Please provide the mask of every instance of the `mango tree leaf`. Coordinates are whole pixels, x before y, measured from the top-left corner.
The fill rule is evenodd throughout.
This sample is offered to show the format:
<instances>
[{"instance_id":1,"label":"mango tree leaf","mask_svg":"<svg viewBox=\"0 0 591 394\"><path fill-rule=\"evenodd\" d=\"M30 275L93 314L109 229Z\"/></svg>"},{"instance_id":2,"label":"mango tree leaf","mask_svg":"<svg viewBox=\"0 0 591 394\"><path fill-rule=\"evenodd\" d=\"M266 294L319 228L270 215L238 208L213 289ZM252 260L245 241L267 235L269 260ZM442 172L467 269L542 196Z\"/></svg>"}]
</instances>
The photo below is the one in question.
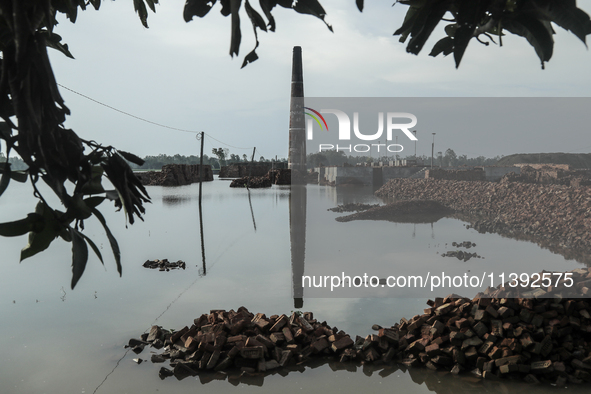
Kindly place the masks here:
<instances>
[{"instance_id":1,"label":"mango tree leaf","mask_svg":"<svg viewBox=\"0 0 591 394\"><path fill-rule=\"evenodd\" d=\"M412 29L412 28L416 21L418 17L418 8L414 7L410 7L407 12L404 20L402 26L393 33L393 35L401 35L399 42L405 42Z\"/></svg>"},{"instance_id":2,"label":"mango tree leaf","mask_svg":"<svg viewBox=\"0 0 591 394\"><path fill-rule=\"evenodd\" d=\"M61 36L55 33L43 30L36 34L44 39L46 46L57 50L61 52L68 57L74 59L73 56L69 50L68 45L61 42L62 38Z\"/></svg>"},{"instance_id":3,"label":"mango tree leaf","mask_svg":"<svg viewBox=\"0 0 591 394\"><path fill-rule=\"evenodd\" d=\"M96 165L91 168L91 179L87 182L79 189L82 194L90 195L104 193L105 191L102 185L102 178L104 171L102 167Z\"/></svg>"},{"instance_id":4,"label":"mango tree leaf","mask_svg":"<svg viewBox=\"0 0 591 394\"><path fill-rule=\"evenodd\" d=\"M534 18L525 16L519 16L517 17L503 20L503 28L514 34L515 34L525 37L529 43L533 46L537 54L541 61L543 68L545 62L550 60L552 56L554 41L552 37L552 33L548 31L547 27L540 21Z\"/></svg>"},{"instance_id":5,"label":"mango tree leaf","mask_svg":"<svg viewBox=\"0 0 591 394\"><path fill-rule=\"evenodd\" d=\"M148 5L148 6L154 13L156 12L155 5L156 4L158 4L158 0L145 0Z\"/></svg>"},{"instance_id":6,"label":"mango tree leaf","mask_svg":"<svg viewBox=\"0 0 591 394\"><path fill-rule=\"evenodd\" d=\"M69 206L67 211L64 215L60 217L60 220L65 223L70 223L74 220L85 220L89 218L92 214L92 210L97 206L104 201L105 197L100 196L90 197L83 200L81 194L75 194L72 198Z\"/></svg>"},{"instance_id":7,"label":"mango tree leaf","mask_svg":"<svg viewBox=\"0 0 591 394\"><path fill-rule=\"evenodd\" d=\"M83 273L85 269L88 258L88 250L85 239L82 237L81 233L73 228L70 228L72 239L72 274L71 289L73 290Z\"/></svg>"},{"instance_id":8,"label":"mango tree leaf","mask_svg":"<svg viewBox=\"0 0 591 394\"><path fill-rule=\"evenodd\" d=\"M145 162L144 160L135 155L131 153L119 150L116 151L127 160L131 162L140 166L142 166Z\"/></svg>"},{"instance_id":9,"label":"mango tree leaf","mask_svg":"<svg viewBox=\"0 0 591 394\"><path fill-rule=\"evenodd\" d=\"M11 222L0 223L0 236L12 237L13 236L20 236L26 234L31 231L41 231L44 225L44 220L42 216L38 214L34 213L27 214L27 218Z\"/></svg>"},{"instance_id":10,"label":"mango tree leaf","mask_svg":"<svg viewBox=\"0 0 591 394\"><path fill-rule=\"evenodd\" d=\"M230 0L231 22L231 41L230 54L231 56L239 54L239 49L241 41L241 35L240 24L239 11L241 4L241 0Z\"/></svg>"},{"instance_id":11,"label":"mango tree leaf","mask_svg":"<svg viewBox=\"0 0 591 394\"><path fill-rule=\"evenodd\" d=\"M2 168L0 168L2 175L0 179L0 196L2 195L7 188L9 184L11 177L10 163L1 163L4 164Z\"/></svg>"},{"instance_id":12,"label":"mango tree leaf","mask_svg":"<svg viewBox=\"0 0 591 394\"><path fill-rule=\"evenodd\" d=\"M103 265L104 267L104 262L102 256L99 249L96 245L91 239L81 232L78 233L86 240L86 241L91 247Z\"/></svg>"},{"instance_id":13,"label":"mango tree leaf","mask_svg":"<svg viewBox=\"0 0 591 394\"><path fill-rule=\"evenodd\" d=\"M591 33L591 20L588 14L587 14L576 6L576 2L560 1L549 2L546 8L539 8L538 11L548 20L554 22L566 30L570 31L586 44L586 36Z\"/></svg>"},{"instance_id":14,"label":"mango tree leaf","mask_svg":"<svg viewBox=\"0 0 591 394\"><path fill-rule=\"evenodd\" d=\"M25 183L28 179L28 170L23 170L25 171L12 171L10 175L11 179L20 183Z\"/></svg>"},{"instance_id":15,"label":"mango tree leaf","mask_svg":"<svg viewBox=\"0 0 591 394\"><path fill-rule=\"evenodd\" d=\"M256 43L254 49L245 57L241 68L245 67L246 65L255 61L258 59L258 55L256 54L256 50L259 45L257 27L264 31L267 31L266 25L263 18L257 11L253 9L248 0L246 0L245 4L245 8L248 16L251 21L255 38Z\"/></svg>"},{"instance_id":16,"label":"mango tree leaf","mask_svg":"<svg viewBox=\"0 0 591 394\"><path fill-rule=\"evenodd\" d=\"M143 24L145 28L148 28L147 20L148 16L146 5L145 5L143 0L134 0L134 8L138 15L142 24Z\"/></svg>"},{"instance_id":17,"label":"mango tree leaf","mask_svg":"<svg viewBox=\"0 0 591 394\"><path fill-rule=\"evenodd\" d=\"M362 12L364 7L364 0L356 0L356 4L360 12Z\"/></svg>"},{"instance_id":18,"label":"mango tree leaf","mask_svg":"<svg viewBox=\"0 0 591 394\"><path fill-rule=\"evenodd\" d=\"M429 7L424 7L419 11L415 22L410 34L411 39L409 41L407 47L407 52L414 54L418 54L433 31L441 19L447 11L447 3L437 3Z\"/></svg>"},{"instance_id":19,"label":"mango tree leaf","mask_svg":"<svg viewBox=\"0 0 591 394\"><path fill-rule=\"evenodd\" d=\"M129 223L134 224L134 214L143 220L142 214L145 213L144 202L149 202L149 197L145 188L134 174L126 161L119 154L115 154L108 157L102 165L109 179L120 195L120 204L128 215Z\"/></svg>"},{"instance_id":20,"label":"mango tree leaf","mask_svg":"<svg viewBox=\"0 0 591 394\"><path fill-rule=\"evenodd\" d=\"M299 0L293 6L293 2L291 6L296 12L300 13L312 15L322 20L331 32L333 31L332 26L325 21L326 12L320 3L316 0Z\"/></svg>"},{"instance_id":21,"label":"mango tree leaf","mask_svg":"<svg viewBox=\"0 0 591 394\"><path fill-rule=\"evenodd\" d=\"M268 26L270 31L274 32L276 27L275 20L271 12L272 8L274 8L277 3L276 1L270 0L259 0L260 7L267 18L269 22L268 22L267 26Z\"/></svg>"},{"instance_id":22,"label":"mango tree leaf","mask_svg":"<svg viewBox=\"0 0 591 394\"><path fill-rule=\"evenodd\" d=\"M184 19L187 23L192 20L193 16L203 17L208 14L208 13L218 0L187 0L184 7L183 14Z\"/></svg>"},{"instance_id":23,"label":"mango tree leaf","mask_svg":"<svg viewBox=\"0 0 591 394\"><path fill-rule=\"evenodd\" d=\"M446 56L453 52L454 45L454 41L453 38L449 37L444 37L435 44L430 54L429 55L434 57L442 53Z\"/></svg>"},{"instance_id":24,"label":"mango tree leaf","mask_svg":"<svg viewBox=\"0 0 591 394\"><path fill-rule=\"evenodd\" d=\"M0 139L2 139L9 140L12 135L12 130L8 123L4 122L0 122Z\"/></svg>"},{"instance_id":25,"label":"mango tree leaf","mask_svg":"<svg viewBox=\"0 0 591 394\"><path fill-rule=\"evenodd\" d=\"M64 226L57 220L54 211L42 202L39 202L36 207L35 212L36 213L44 218L44 225L41 231L29 231L29 238L27 246L21 250L20 260L22 261L46 249L51 243L60 233Z\"/></svg>"},{"instance_id":26,"label":"mango tree leaf","mask_svg":"<svg viewBox=\"0 0 591 394\"><path fill-rule=\"evenodd\" d=\"M99 10L101 4L101 0L89 0L91 4L92 4L95 9L95 10Z\"/></svg>"},{"instance_id":27,"label":"mango tree leaf","mask_svg":"<svg viewBox=\"0 0 591 394\"><path fill-rule=\"evenodd\" d=\"M121 255L120 250L117 242L115 238L108 227L105 219L103 215L95 207L91 210L103 226L107 235L107 237L110 243L116 263L118 272L122 276Z\"/></svg>"}]
</instances>

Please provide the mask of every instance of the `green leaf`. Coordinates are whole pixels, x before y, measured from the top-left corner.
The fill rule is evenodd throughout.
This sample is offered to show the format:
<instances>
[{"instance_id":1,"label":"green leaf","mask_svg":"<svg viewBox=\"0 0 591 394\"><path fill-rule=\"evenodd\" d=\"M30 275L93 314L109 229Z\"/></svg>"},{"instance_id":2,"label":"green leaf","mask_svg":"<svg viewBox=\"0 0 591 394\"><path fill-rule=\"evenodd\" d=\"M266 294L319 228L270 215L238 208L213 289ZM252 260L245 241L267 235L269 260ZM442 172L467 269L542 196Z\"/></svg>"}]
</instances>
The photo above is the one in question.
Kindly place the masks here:
<instances>
[{"instance_id":1,"label":"green leaf","mask_svg":"<svg viewBox=\"0 0 591 394\"><path fill-rule=\"evenodd\" d=\"M26 234L31 231L41 231L44 225L44 220L42 216L34 213L29 213L26 218L12 222L0 223L0 236L12 237L13 236L20 236Z\"/></svg>"},{"instance_id":2,"label":"green leaf","mask_svg":"<svg viewBox=\"0 0 591 394\"><path fill-rule=\"evenodd\" d=\"M20 183L25 183L28 179L28 170L25 170L21 171L12 171L10 175L12 179Z\"/></svg>"},{"instance_id":3,"label":"green leaf","mask_svg":"<svg viewBox=\"0 0 591 394\"><path fill-rule=\"evenodd\" d=\"M83 200L87 207L92 210L102 203L105 199L105 197L90 197Z\"/></svg>"},{"instance_id":4,"label":"green leaf","mask_svg":"<svg viewBox=\"0 0 591 394\"><path fill-rule=\"evenodd\" d=\"M2 175L0 179L0 196L2 195L7 188L9 184L11 177L10 163L1 163L5 165L0 169L2 171Z\"/></svg>"},{"instance_id":5,"label":"green leaf","mask_svg":"<svg viewBox=\"0 0 591 394\"><path fill-rule=\"evenodd\" d=\"M257 55L255 50L253 50L246 56L245 57L243 63L241 67L242 68L244 68L246 65L255 61L258 59L258 55Z\"/></svg>"},{"instance_id":6,"label":"green leaf","mask_svg":"<svg viewBox=\"0 0 591 394\"><path fill-rule=\"evenodd\" d=\"M444 37L435 44L430 54L429 55L434 57L442 53L446 56L453 52L454 44L454 40L450 37Z\"/></svg>"},{"instance_id":7,"label":"green leaf","mask_svg":"<svg viewBox=\"0 0 591 394\"><path fill-rule=\"evenodd\" d=\"M247 12L247 14L252 23L255 30L255 35L256 33L256 29L257 27L264 31L267 31L266 25L264 20L260 14L251 6L248 0L246 0L245 5L245 9Z\"/></svg>"},{"instance_id":8,"label":"green leaf","mask_svg":"<svg viewBox=\"0 0 591 394\"><path fill-rule=\"evenodd\" d=\"M148 28L147 20L148 16L147 9L145 4L143 0L134 0L134 8L136 12L137 12L141 22L145 28Z\"/></svg>"},{"instance_id":9,"label":"green leaf","mask_svg":"<svg viewBox=\"0 0 591 394\"><path fill-rule=\"evenodd\" d=\"M7 122L0 122L0 139L2 139L9 140L12 135L12 130L10 126L9 126Z\"/></svg>"},{"instance_id":10,"label":"green leaf","mask_svg":"<svg viewBox=\"0 0 591 394\"><path fill-rule=\"evenodd\" d=\"M414 7L410 7L407 12L404 20L402 26L393 33L393 35L401 35L399 42L405 42L407 37L410 33L412 28L416 21L418 16L418 8Z\"/></svg>"},{"instance_id":11,"label":"green leaf","mask_svg":"<svg viewBox=\"0 0 591 394\"><path fill-rule=\"evenodd\" d=\"M101 0L89 0L90 2L97 11L99 10L101 4Z\"/></svg>"},{"instance_id":12,"label":"green leaf","mask_svg":"<svg viewBox=\"0 0 591 394\"><path fill-rule=\"evenodd\" d=\"M104 263L101 252L100 251L94 242L88 237L81 232L79 234L82 236L91 247L103 265L104 267Z\"/></svg>"},{"instance_id":13,"label":"green leaf","mask_svg":"<svg viewBox=\"0 0 591 394\"><path fill-rule=\"evenodd\" d=\"M356 0L356 4L360 12L362 12L364 7L364 0Z\"/></svg>"},{"instance_id":14,"label":"green leaf","mask_svg":"<svg viewBox=\"0 0 591 394\"><path fill-rule=\"evenodd\" d=\"M322 20L331 32L333 32L332 26L325 21L326 12L320 3L316 0L301 0L294 3L296 4L291 6L295 11L299 13L312 15Z\"/></svg>"},{"instance_id":15,"label":"green leaf","mask_svg":"<svg viewBox=\"0 0 591 394\"><path fill-rule=\"evenodd\" d=\"M576 7L576 2L558 1L553 1L548 4L547 8L538 9L547 20L554 22L566 30L570 31L586 44L586 36L591 33L591 20L588 14Z\"/></svg>"},{"instance_id":16,"label":"green leaf","mask_svg":"<svg viewBox=\"0 0 591 394\"><path fill-rule=\"evenodd\" d=\"M144 160L135 155L131 153L119 150L116 151L127 160L131 162L140 166L142 166L145 162Z\"/></svg>"},{"instance_id":17,"label":"green leaf","mask_svg":"<svg viewBox=\"0 0 591 394\"><path fill-rule=\"evenodd\" d=\"M425 7L429 9L426 11L421 10L420 14L422 14L416 18L420 25L417 22L413 27L410 34L411 38L407 46L407 52L414 54L418 54L433 31L441 19L447 11L447 5L444 3L439 3L430 7Z\"/></svg>"},{"instance_id":18,"label":"green leaf","mask_svg":"<svg viewBox=\"0 0 591 394\"><path fill-rule=\"evenodd\" d=\"M91 210L103 226L107 235L109 241L116 261L117 269L120 276L122 275L121 256L120 250L117 242L107 225L104 216L95 208Z\"/></svg>"},{"instance_id":19,"label":"green leaf","mask_svg":"<svg viewBox=\"0 0 591 394\"><path fill-rule=\"evenodd\" d=\"M149 8L155 13L156 12L155 5L156 4L158 3L158 0L146 0L147 3Z\"/></svg>"},{"instance_id":20,"label":"green leaf","mask_svg":"<svg viewBox=\"0 0 591 394\"><path fill-rule=\"evenodd\" d=\"M82 237L81 233L73 228L70 229L72 237L72 274L71 289L73 290L83 273L85 269L88 258L88 250L85 239Z\"/></svg>"},{"instance_id":21,"label":"green leaf","mask_svg":"<svg viewBox=\"0 0 591 394\"><path fill-rule=\"evenodd\" d=\"M44 220L43 228L39 231L34 230L29 232L29 238L27 246L21 250L20 260L22 261L48 248L52 241L60 235L60 233L64 226L58 222L52 209L47 206L42 202L39 202L36 207L35 213L41 216Z\"/></svg>"},{"instance_id":22,"label":"green leaf","mask_svg":"<svg viewBox=\"0 0 591 394\"><path fill-rule=\"evenodd\" d=\"M515 34L525 37L534 48L541 61L543 68L544 62L549 61L552 55L554 43L551 32L545 24L534 17L526 15L520 15L514 18L507 18L503 20L503 28L514 34Z\"/></svg>"},{"instance_id":23,"label":"green leaf","mask_svg":"<svg viewBox=\"0 0 591 394\"><path fill-rule=\"evenodd\" d=\"M271 12L271 11L274 7L276 5L276 1L268 0L259 0L260 7L267 18L269 22L268 25L270 31L274 32L276 27L275 20Z\"/></svg>"},{"instance_id":24,"label":"green leaf","mask_svg":"<svg viewBox=\"0 0 591 394\"><path fill-rule=\"evenodd\" d=\"M208 13L218 0L187 0L184 7L183 14L184 19L187 23L192 20L193 16L203 17L208 14Z\"/></svg>"},{"instance_id":25,"label":"green leaf","mask_svg":"<svg viewBox=\"0 0 591 394\"><path fill-rule=\"evenodd\" d=\"M52 32L45 30L41 30L36 34L40 37L45 41L46 46L57 50L61 52L68 57L74 59L73 56L69 50L68 45L61 42L62 38L61 36Z\"/></svg>"},{"instance_id":26,"label":"green leaf","mask_svg":"<svg viewBox=\"0 0 591 394\"><path fill-rule=\"evenodd\" d=\"M231 20L231 41L230 54L231 56L239 54L239 49L241 41L241 33L240 24L239 11L241 4L241 0L230 0Z\"/></svg>"}]
</instances>

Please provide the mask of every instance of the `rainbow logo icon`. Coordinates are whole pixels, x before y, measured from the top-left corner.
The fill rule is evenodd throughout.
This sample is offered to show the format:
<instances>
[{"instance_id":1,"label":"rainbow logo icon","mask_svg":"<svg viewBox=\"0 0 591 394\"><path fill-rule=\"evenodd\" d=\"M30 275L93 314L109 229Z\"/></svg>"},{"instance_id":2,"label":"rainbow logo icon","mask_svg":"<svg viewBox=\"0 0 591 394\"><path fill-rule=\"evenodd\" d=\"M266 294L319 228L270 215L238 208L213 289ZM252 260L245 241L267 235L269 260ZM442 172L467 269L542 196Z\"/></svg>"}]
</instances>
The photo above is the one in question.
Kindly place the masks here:
<instances>
[{"instance_id":1,"label":"rainbow logo icon","mask_svg":"<svg viewBox=\"0 0 591 394\"><path fill-rule=\"evenodd\" d=\"M322 124L318 118L319 117L322 121L328 132L328 127L326 122L323 116L317 111L308 107L304 107L305 109L310 111L314 113L305 112L305 114L311 117L317 122L321 129L322 131L323 127ZM314 116L317 115L318 117Z\"/></svg>"}]
</instances>

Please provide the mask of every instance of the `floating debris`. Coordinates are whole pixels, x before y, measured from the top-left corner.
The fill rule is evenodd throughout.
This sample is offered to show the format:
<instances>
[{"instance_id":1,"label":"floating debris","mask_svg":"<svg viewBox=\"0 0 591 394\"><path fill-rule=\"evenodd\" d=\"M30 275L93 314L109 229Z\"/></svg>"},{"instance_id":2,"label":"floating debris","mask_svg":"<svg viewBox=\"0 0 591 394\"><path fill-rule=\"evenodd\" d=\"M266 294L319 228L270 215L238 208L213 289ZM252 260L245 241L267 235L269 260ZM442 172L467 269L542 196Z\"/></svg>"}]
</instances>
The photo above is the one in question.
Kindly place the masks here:
<instances>
[{"instance_id":1,"label":"floating debris","mask_svg":"<svg viewBox=\"0 0 591 394\"><path fill-rule=\"evenodd\" d=\"M457 247L463 247L468 249L476 246L476 244L469 241L464 241L462 242L452 242L452 246Z\"/></svg>"},{"instance_id":2,"label":"floating debris","mask_svg":"<svg viewBox=\"0 0 591 394\"><path fill-rule=\"evenodd\" d=\"M356 203L349 203L347 204L339 205L336 207L327 209L328 211L339 212L339 213L346 212L358 212L367 210L371 208L378 207L381 205L377 204L373 204L375 205L370 204Z\"/></svg>"},{"instance_id":3,"label":"floating debris","mask_svg":"<svg viewBox=\"0 0 591 394\"><path fill-rule=\"evenodd\" d=\"M168 271L172 269L186 269L186 263L181 260L174 262L169 262L167 258L162 260L147 260L143 265L143 267L153 269L159 269L159 271Z\"/></svg>"},{"instance_id":4,"label":"floating debris","mask_svg":"<svg viewBox=\"0 0 591 394\"><path fill-rule=\"evenodd\" d=\"M457 251L449 251L442 254L440 255L443 257L455 257L459 260L463 260L465 262L473 258L482 258L481 256L476 253L472 253L459 250Z\"/></svg>"}]
</instances>

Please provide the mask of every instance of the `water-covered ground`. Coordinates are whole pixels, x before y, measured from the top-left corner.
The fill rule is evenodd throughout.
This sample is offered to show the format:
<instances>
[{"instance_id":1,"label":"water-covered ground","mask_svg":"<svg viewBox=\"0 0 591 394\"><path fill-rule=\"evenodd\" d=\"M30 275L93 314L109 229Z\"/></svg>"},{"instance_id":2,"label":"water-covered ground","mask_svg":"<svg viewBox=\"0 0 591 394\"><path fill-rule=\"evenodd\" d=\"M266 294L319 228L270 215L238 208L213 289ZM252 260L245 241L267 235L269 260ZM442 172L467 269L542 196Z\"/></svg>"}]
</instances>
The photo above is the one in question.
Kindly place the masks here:
<instances>
[{"instance_id":1,"label":"water-covered ground","mask_svg":"<svg viewBox=\"0 0 591 394\"><path fill-rule=\"evenodd\" d=\"M229 188L227 181L217 180L203 185L203 234L206 260L202 259L197 185L173 188L149 187L153 201L143 221L125 229L124 216L106 204L102 209L122 249L123 277L119 277L101 226L88 221L85 233L99 245L105 258L105 267L92 255L84 275L73 292L69 287L71 275L71 246L58 240L45 252L18 264L20 250L26 243L26 237L0 238L3 271L0 277L0 341L3 351L0 379L2 393L101 393L204 392L325 390L329 392L389 392L395 389L405 392L512 392L524 389L522 383L484 383L423 370L407 371L391 367L385 369L327 363L298 371L242 381L220 375L160 381L157 372L161 365L145 362L137 366L133 358L149 359L149 348L138 356L123 349L129 338L138 336L154 324L177 329L191 324L194 318L213 309L235 309L243 305L253 312L288 314L294 310L292 266L290 237L289 186L250 190ZM582 265L528 243L466 229L464 221L446 218L433 223L393 223L385 221L358 221L341 224L333 219L346 213L331 212L326 209L348 202L379 203L370 190L308 186L306 199L305 258L302 266L305 275L374 274L379 277L444 272L450 275L480 272L537 272L543 269L567 271ZM331 293L328 289L303 289L303 311L313 311L316 318L353 335L370 335L372 323L389 326L401 319L421 313L428 298L443 294L420 289L379 288L347 289ZM0 221L20 219L35 207L27 185L12 185L1 200ZM440 255L455 249L451 242L470 241L477 245L469 250L485 258L464 261ZM185 260L187 269L164 272L142 267L146 259ZM459 292L473 297L475 288ZM553 390L549 387L537 387L539 393Z\"/></svg>"}]
</instances>

